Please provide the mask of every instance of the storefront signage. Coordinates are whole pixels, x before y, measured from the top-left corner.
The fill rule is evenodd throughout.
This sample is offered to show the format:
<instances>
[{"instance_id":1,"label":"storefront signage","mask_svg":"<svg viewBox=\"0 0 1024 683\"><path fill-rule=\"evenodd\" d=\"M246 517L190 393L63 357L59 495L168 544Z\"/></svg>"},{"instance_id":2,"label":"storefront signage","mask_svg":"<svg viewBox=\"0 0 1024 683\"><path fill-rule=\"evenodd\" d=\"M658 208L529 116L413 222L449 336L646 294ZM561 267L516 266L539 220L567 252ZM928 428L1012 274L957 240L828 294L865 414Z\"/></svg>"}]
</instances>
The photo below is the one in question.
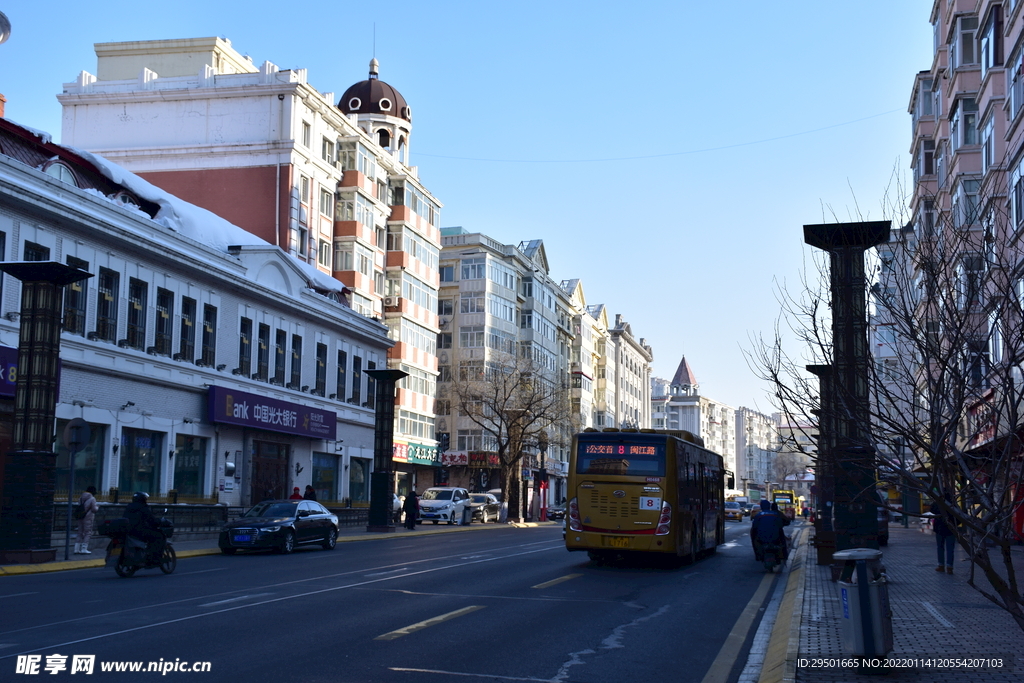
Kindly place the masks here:
<instances>
[{"instance_id":1,"label":"storefront signage","mask_svg":"<svg viewBox=\"0 0 1024 683\"><path fill-rule=\"evenodd\" d=\"M466 466L469 461L469 456L467 452L463 451L461 452L447 452L442 455L442 465L447 466Z\"/></svg>"},{"instance_id":2,"label":"storefront signage","mask_svg":"<svg viewBox=\"0 0 1024 683\"><path fill-rule=\"evenodd\" d=\"M396 442L393 445L393 461L398 462L433 466L440 464L436 457L437 447L414 443Z\"/></svg>"},{"instance_id":3,"label":"storefront signage","mask_svg":"<svg viewBox=\"0 0 1024 683\"><path fill-rule=\"evenodd\" d=\"M472 451L468 453L469 459L469 467L476 468L496 468L500 466L499 456L495 453L491 452Z\"/></svg>"},{"instance_id":4,"label":"storefront signage","mask_svg":"<svg viewBox=\"0 0 1024 683\"><path fill-rule=\"evenodd\" d=\"M302 405L223 387L211 386L208 394L210 422L223 423L321 439L336 439L336 413Z\"/></svg>"},{"instance_id":5,"label":"storefront signage","mask_svg":"<svg viewBox=\"0 0 1024 683\"><path fill-rule=\"evenodd\" d=\"M17 375L18 355L19 353L17 348L0 346L0 398L13 398L15 395ZM61 361L58 358L58 386L60 378Z\"/></svg>"}]
</instances>

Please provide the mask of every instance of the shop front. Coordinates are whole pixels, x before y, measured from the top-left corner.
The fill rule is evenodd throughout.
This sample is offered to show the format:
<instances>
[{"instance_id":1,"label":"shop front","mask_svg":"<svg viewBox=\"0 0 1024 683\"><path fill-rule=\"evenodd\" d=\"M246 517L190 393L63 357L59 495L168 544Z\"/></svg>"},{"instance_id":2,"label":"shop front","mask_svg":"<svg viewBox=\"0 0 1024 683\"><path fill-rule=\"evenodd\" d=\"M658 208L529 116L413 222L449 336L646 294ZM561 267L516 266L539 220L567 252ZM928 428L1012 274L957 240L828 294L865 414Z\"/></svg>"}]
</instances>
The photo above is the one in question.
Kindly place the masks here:
<instances>
[{"instance_id":1,"label":"shop front","mask_svg":"<svg viewBox=\"0 0 1024 683\"><path fill-rule=\"evenodd\" d=\"M249 461L243 469L248 473L248 482L242 481L242 490L249 499L242 504L250 504L270 498L287 498L298 476L304 471L304 462L313 470L307 475L318 496L329 502L337 497L337 458L312 447L337 438L337 416L334 412L224 387L210 386L208 396L209 422L242 427ZM287 436L305 437L310 442L297 441Z\"/></svg>"},{"instance_id":2,"label":"shop front","mask_svg":"<svg viewBox=\"0 0 1024 683\"><path fill-rule=\"evenodd\" d=\"M437 454L437 447L409 441L395 440L393 446L393 460L395 471L395 489L399 496L407 495L414 487L417 492L421 492L431 486L439 486L448 485L448 471L443 468Z\"/></svg>"}]
</instances>

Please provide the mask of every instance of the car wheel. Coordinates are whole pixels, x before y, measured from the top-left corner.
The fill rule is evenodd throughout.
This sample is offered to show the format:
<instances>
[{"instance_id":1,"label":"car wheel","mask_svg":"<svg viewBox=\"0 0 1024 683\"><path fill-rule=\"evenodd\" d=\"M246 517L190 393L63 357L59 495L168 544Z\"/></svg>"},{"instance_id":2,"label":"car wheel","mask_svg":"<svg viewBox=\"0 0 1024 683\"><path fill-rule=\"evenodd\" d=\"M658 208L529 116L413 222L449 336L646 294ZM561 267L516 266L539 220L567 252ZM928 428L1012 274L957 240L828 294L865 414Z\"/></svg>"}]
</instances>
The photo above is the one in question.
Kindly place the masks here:
<instances>
[{"instance_id":1,"label":"car wheel","mask_svg":"<svg viewBox=\"0 0 1024 683\"><path fill-rule=\"evenodd\" d=\"M335 548L337 541L337 529L331 528L329 532L327 537L321 546L326 550L332 550Z\"/></svg>"},{"instance_id":2,"label":"car wheel","mask_svg":"<svg viewBox=\"0 0 1024 683\"><path fill-rule=\"evenodd\" d=\"M221 552L224 554L228 555L232 555L236 553L237 549L235 548L221 548Z\"/></svg>"},{"instance_id":3,"label":"car wheel","mask_svg":"<svg viewBox=\"0 0 1024 683\"><path fill-rule=\"evenodd\" d=\"M483 524L487 524L490 520L488 514L486 510L485 509L482 513L482 522Z\"/></svg>"},{"instance_id":4,"label":"car wheel","mask_svg":"<svg viewBox=\"0 0 1024 683\"><path fill-rule=\"evenodd\" d=\"M455 514L454 510L453 510L447 522L448 525L453 525L455 522Z\"/></svg>"},{"instance_id":5,"label":"car wheel","mask_svg":"<svg viewBox=\"0 0 1024 683\"><path fill-rule=\"evenodd\" d=\"M279 547L279 552L282 554L288 554L292 553L295 547L295 541L294 532L287 530L282 543Z\"/></svg>"},{"instance_id":6,"label":"car wheel","mask_svg":"<svg viewBox=\"0 0 1024 683\"><path fill-rule=\"evenodd\" d=\"M176 569L176 554L173 548L169 545L167 545L164 550L161 560L160 567L161 571L166 574L170 574Z\"/></svg>"}]
</instances>

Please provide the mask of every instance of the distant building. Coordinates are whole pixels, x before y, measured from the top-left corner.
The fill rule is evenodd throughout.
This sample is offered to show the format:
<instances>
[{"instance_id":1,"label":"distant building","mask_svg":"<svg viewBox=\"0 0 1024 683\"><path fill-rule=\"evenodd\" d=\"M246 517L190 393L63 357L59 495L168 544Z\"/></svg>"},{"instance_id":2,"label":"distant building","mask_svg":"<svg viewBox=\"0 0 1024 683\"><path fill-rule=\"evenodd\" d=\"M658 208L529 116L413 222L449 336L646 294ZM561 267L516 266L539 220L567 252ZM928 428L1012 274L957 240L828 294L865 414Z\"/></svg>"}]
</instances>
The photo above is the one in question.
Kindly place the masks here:
<instances>
[{"instance_id":1,"label":"distant building","mask_svg":"<svg viewBox=\"0 0 1024 683\"><path fill-rule=\"evenodd\" d=\"M737 487L753 500L759 500L765 491L765 482L771 481L778 426L772 417L745 407L740 407L735 414L736 451L737 455Z\"/></svg>"}]
</instances>

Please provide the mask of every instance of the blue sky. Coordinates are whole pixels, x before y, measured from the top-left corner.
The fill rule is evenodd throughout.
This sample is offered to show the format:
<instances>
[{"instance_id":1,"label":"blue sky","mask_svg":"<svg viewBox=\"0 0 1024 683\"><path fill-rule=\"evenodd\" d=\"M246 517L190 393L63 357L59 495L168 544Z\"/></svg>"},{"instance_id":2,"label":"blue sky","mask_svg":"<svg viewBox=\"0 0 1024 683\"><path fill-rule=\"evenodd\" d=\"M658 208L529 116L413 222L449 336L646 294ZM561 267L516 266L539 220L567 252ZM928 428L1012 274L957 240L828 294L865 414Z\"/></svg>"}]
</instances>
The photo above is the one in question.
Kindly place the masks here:
<instances>
[{"instance_id":1,"label":"blue sky","mask_svg":"<svg viewBox=\"0 0 1024 683\"><path fill-rule=\"evenodd\" d=\"M802 243L802 224L859 219L884 220L883 197L896 174L906 182L911 125L906 109L915 73L931 66L930 0L863 0L854 3L799 0L712 2L452 2L324 3L301 6L269 2L81 3L18 0L1 8L12 22L12 36L0 49L0 70L7 117L60 138L61 111L55 95L82 70L97 71L93 43L212 36L227 37L241 53L288 68L306 68L312 86L337 95L364 77L374 53L381 64L380 77L402 92L415 113L410 152L424 182L443 203L442 224L480 231L506 243L542 238L556 279L582 278L588 303L605 303L654 348L654 375L671 377L684 354L708 397L771 412L765 389L749 369L743 351L754 334L772 334L778 313L776 283L797 287L807 251Z\"/></svg>"}]
</instances>

